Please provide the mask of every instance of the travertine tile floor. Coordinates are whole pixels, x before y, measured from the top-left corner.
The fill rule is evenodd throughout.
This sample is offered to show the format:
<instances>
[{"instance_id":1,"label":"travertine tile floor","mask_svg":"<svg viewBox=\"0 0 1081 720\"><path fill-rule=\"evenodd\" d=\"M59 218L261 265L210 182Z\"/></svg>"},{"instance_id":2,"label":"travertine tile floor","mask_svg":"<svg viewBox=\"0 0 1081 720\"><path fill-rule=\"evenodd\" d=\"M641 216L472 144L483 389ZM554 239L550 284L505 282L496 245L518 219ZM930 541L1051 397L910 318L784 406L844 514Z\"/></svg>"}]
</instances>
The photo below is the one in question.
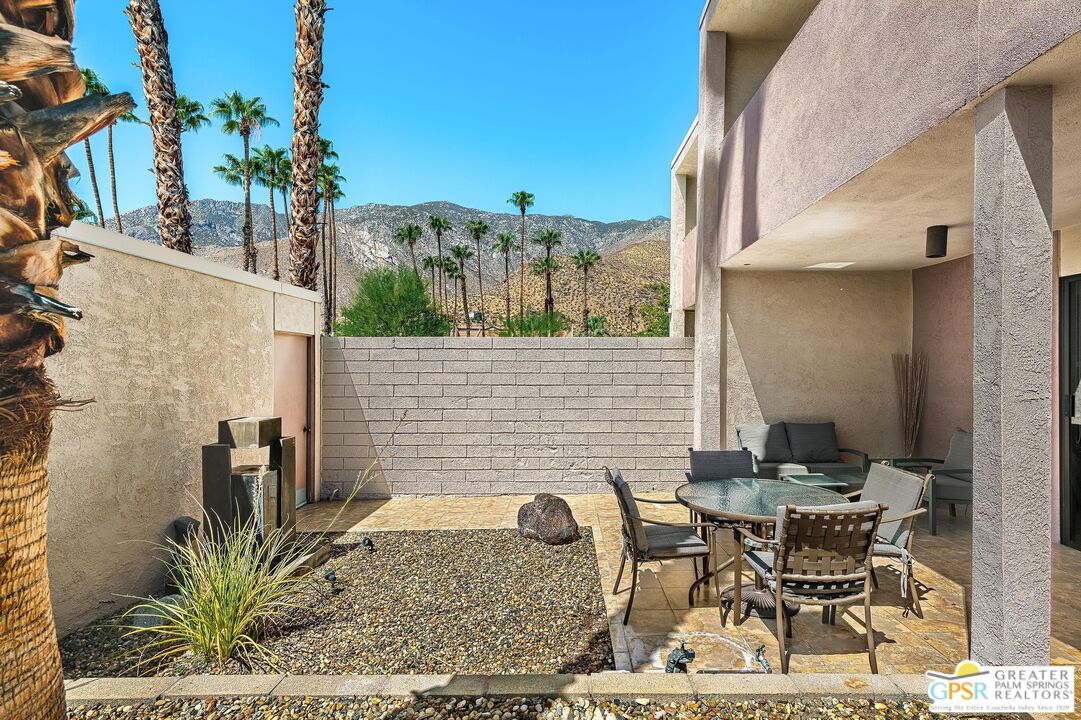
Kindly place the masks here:
<instances>
[{"instance_id":1,"label":"travertine tile floor","mask_svg":"<svg viewBox=\"0 0 1081 720\"><path fill-rule=\"evenodd\" d=\"M592 525L618 669L645 671L662 669L669 651L683 640L698 653L691 670L733 671L752 666L752 652L762 644L771 667L780 670L774 622L752 616L740 626L721 626L715 589L700 592L693 609L688 606L687 590L694 577L689 560L645 564L640 574L638 589L629 625L622 625L629 579L625 573L622 592L611 594L620 555L620 520L614 498L607 494L566 496L579 525ZM962 585L970 579L970 526L966 517L939 520L939 535L932 537L921 524L915 545L916 573L925 619L902 616L898 566L884 560L877 561L880 589L875 593L872 614L881 673L922 673L929 669L949 671L967 654ZM317 531L500 528L516 528L517 510L529 496L489 496L485 497L423 497L352 501L343 511L341 501L314 504L299 511L300 530ZM861 605L838 617L836 626L822 625L819 609L808 606L794 618L790 671L868 673ZM1054 548L1053 655L1055 662L1081 663L1081 553L1058 545ZM686 521L688 512L679 506L645 503L642 515L668 521ZM734 545L727 536L721 543L726 554ZM731 570L722 573L722 585L731 584Z\"/></svg>"}]
</instances>

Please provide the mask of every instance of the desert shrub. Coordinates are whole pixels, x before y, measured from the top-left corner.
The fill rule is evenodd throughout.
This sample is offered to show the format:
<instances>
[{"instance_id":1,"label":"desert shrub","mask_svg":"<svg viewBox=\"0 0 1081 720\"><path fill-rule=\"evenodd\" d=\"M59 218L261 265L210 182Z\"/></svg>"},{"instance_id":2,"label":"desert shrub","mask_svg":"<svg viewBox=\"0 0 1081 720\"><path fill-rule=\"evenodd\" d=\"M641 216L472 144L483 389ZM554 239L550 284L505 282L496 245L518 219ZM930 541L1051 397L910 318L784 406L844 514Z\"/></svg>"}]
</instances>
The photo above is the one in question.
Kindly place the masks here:
<instances>
[{"instance_id":1,"label":"desert shrub","mask_svg":"<svg viewBox=\"0 0 1081 720\"><path fill-rule=\"evenodd\" d=\"M335 334L345 336L443 336L449 334L450 322L432 307L427 282L409 267L380 267L364 271L358 277L357 289L350 303L342 309L342 319L335 324Z\"/></svg>"},{"instance_id":2,"label":"desert shrub","mask_svg":"<svg viewBox=\"0 0 1081 720\"><path fill-rule=\"evenodd\" d=\"M256 659L271 659L272 655L262 642L267 629L295 607L292 597L308 579L309 573L299 562L312 548L311 543L298 543L289 539L279 529L262 536L254 518L217 538L211 535L191 536L185 544L168 540L169 573L180 600L174 603L161 599L148 599L128 611L128 618L151 618L129 628L128 635L143 635L149 638L143 649L144 663L155 665L189 652L209 662L224 662L233 658L249 666Z\"/></svg>"},{"instance_id":3,"label":"desert shrub","mask_svg":"<svg viewBox=\"0 0 1081 720\"><path fill-rule=\"evenodd\" d=\"M553 336L568 332L570 325L569 318L558 312L548 313L529 311L520 322L517 317L511 317L500 332L501 337L513 337L524 336L528 337Z\"/></svg>"},{"instance_id":4,"label":"desert shrub","mask_svg":"<svg viewBox=\"0 0 1081 720\"><path fill-rule=\"evenodd\" d=\"M607 317L590 315L588 318L588 327L589 335L599 337L607 337L612 335L608 325Z\"/></svg>"},{"instance_id":5,"label":"desert shrub","mask_svg":"<svg viewBox=\"0 0 1081 720\"><path fill-rule=\"evenodd\" d=\"M667 284L659 283L651 283L645 287L651 291L657 293L657 299L651 302L644 303L637 308L637 312L645 326L643 331L636 334L640 336L653 336L660 337L669 335L669 315L670 289Z\"/></svg>"}]
</instances>

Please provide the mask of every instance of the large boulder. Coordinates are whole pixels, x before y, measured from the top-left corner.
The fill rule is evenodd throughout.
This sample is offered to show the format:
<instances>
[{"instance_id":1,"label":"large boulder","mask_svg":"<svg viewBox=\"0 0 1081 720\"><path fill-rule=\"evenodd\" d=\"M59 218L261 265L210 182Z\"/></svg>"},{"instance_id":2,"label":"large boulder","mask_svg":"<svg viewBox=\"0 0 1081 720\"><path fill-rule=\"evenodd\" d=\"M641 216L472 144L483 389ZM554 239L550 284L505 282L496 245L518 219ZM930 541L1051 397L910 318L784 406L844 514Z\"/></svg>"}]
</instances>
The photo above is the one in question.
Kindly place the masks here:
<instances>
[{"instance_id":1,"label":"large boulder","mask_svg":"<svg viewBox=\"0 0 1081 720\"><path fill-rule=\"evenodd\" d=\"M524 537L539 540L550 545L566 544L580 539L579 529L567 502L561 498L547 493L542 493L535 496L534 500L520 507L517 519L519 533Z\"/></svg>"}]
</instances>

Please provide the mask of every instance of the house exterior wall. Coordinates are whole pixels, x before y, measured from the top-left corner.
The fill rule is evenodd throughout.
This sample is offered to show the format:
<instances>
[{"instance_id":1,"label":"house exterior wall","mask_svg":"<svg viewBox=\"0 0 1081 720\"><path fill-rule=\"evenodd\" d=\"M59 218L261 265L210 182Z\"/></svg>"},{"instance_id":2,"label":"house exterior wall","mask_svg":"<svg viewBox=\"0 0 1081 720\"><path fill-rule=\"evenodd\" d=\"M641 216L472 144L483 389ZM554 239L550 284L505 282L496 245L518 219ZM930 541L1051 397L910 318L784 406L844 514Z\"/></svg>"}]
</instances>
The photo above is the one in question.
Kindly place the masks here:
<instances>
[{"instance_id":1,"label":"house exterior wall","mask_svg":"<svg viewBox=\"0 0 1081 720\"><path fill-rule=\"evenodd\" d=\"M783 421L836 421L840 446L857 448L878 456L901 455L903 446L891 355L909 351L912 326L911 278L908 271L858 273L724 271L722 283L728 320L726 445L731 448L738 447L735 430L737 424Z\"/></svg>"},{"instance_id":2,"label":"house exterior wall","mask_svg":"<svg viewBox=\"0 0 1081 720\"><path fill-rule=\"evenodd\" d=\"M693 338L324 338L323 375L323 493L351 494L364 470L371 468L358 495L375 496L406 494L468 494L605 492L603 466L619 467L638 489L671 489L683 482L692 424Z\"/></svg>"},{"instance_id":3,"label":"house exterior wall","mask_svg":"<svg viewBox=\"0 0 1081 720\"><path fill-rule=\"evenodd\" d=\"M62 297L86 312L83 321L69 322L65 352L46 361L62 397L95 401L77 411L56 412L50 452L49 565L53 604L60 634L130 604L124 595L144 595L161 587L162 567L151 544L165 541L177 516L200 516L196 501L201 495L201 444L216 441L218 420L241 415L271 415L273 410L273 337L276 330L313 335L319 315L318 295L97 228L79 224L61 233L95 256L90 263L73 267L63 276Z\"/></svg>"},{"instance_id":4,"label":"house exterior wall","mask_svg":"<svg viewBox=\"0 0 1081 720\"><path fill-rule=\"evenodd\" d=\"M916 456L944 458L954 429L972 430L973 331L973 259L971 255L960 259L914 270L912 274L912 353L923 353L927 359L928 372L923 414L916 449Z\"/></svg>"}]
</instances>

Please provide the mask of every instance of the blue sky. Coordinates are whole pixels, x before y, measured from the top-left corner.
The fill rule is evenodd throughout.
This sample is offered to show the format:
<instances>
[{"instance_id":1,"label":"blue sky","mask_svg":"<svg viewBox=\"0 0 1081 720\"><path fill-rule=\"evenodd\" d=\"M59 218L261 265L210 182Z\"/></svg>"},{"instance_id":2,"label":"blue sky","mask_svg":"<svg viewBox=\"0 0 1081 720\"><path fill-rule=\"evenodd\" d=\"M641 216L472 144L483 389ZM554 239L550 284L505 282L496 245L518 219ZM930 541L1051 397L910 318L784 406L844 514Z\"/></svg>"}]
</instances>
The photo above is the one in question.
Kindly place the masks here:
<instances>
[{"instance_id":1,"label":"blue sky","mask_svg":"<svg viewBox=\"0 0 1081 720\"><path fill-rule=\"evenodd\" d=\"M697 108L697 26L702 0L547 0L533 4L493 0L332 0L325 47L325 82L329 84L322 112L323 134L334 141L347 182L344 206L372 202L407 204L441 199L492 211L507 211L506 199L512 190L525 189L537 195L536 213L573 215L607 221L669 214L669 163ZM262 96L282 127L266 129L258 142L287 147L290 141L294 22L291 0L162 0L178 90L205 103L229 90ZM143 105L136 51L121 0L81 0L76 3L76 56L81 66L93 68L114 91L128 90ZM117 174L121 212L155 202L149 129L120 124L116 131ZM223 136L216 126L183 136L187 179L193 198L241 199L240 190L226 186L210 170L225 151L239 154L240 138ZM109 207L105 136L103 132L92 140L104 204ZM85 176L74 183L75 191L91 203L85 155L79 146L68 153Z\"/></svg>"}]
</instances>

